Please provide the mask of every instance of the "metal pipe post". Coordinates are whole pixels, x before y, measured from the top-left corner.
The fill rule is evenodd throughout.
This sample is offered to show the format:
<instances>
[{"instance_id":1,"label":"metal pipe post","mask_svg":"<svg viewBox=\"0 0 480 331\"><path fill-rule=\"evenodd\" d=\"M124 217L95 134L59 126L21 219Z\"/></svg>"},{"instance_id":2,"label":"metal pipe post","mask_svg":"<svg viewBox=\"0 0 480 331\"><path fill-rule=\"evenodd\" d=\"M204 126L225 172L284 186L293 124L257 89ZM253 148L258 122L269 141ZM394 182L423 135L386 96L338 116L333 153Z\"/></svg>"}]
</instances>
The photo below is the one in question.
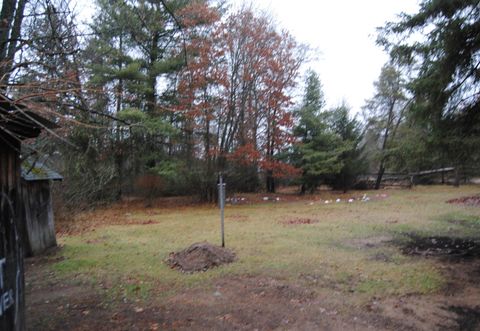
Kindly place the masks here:
<instances>
[{"instance_id":1,"label":"metal pipe post","mask_svg":"<svg viewBox=\"0 0 480 331\"><path fill-rule=\"evenodd\" d=\"M226 185L223 181L223 177L224 176L220 175L220 181L218 185L219 201L220 210L221 222L221 237L222 247L225 247L224 230L224 218L225 198L225 185Z\"/></svg>"}]
</instances>

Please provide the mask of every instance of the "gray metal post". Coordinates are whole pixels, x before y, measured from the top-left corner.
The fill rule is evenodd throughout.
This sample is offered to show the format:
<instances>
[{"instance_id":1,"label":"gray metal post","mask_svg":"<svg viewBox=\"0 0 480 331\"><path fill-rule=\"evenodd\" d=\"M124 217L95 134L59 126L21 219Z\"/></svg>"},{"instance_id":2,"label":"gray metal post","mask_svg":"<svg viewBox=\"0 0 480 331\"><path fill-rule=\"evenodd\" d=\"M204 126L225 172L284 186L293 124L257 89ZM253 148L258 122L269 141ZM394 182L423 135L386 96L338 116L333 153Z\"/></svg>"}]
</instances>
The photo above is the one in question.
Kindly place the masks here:
<instances>
[{"instance_id":1,"label":"gray metal post","mask_svg":"<svg viewBox=\"0 0 480 331\"><path fill-rule=\"evenodd\" d=\"M222 247L225 247L224 232L224 218L225 198L225 185L226 185L223 181L223 177L220 173L220 181L218 185L219 201L221 221L221 237Z\"/></svg>"}]
</instances>

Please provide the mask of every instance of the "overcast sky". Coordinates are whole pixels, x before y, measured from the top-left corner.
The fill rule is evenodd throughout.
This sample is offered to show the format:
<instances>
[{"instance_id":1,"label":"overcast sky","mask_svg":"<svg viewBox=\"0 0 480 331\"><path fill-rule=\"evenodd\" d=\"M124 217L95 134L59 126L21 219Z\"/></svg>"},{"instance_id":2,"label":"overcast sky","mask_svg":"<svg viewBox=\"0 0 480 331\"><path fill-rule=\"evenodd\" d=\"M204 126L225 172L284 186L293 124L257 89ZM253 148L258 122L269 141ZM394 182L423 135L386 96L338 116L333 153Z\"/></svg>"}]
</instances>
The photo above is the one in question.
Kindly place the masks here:
<instances>
[{"instance_id":1,"label":"overcast sky","mask_svg":"<svg viewBox=\"0 0 480 331\"><path fill-rule=\"evenodd\" d=\"M358 112L366 100L373 95L373 82L378 78L382 65L389 59L382 49L375 45L376 33L376 28L383 25L387 21L395 20L400 12L413 13L418 12L418 0L275 0L257 0L252 2L255 8L264 9L273 14L279 25L291 32L299 42L308 44L313 48L318 49L318 60L311 63L310 67L320 75L328 107L339 105L344 99L352 108L353 112ZM230 0L235 6L239 6L245 0Z\"/></svg>"}]
</instances>

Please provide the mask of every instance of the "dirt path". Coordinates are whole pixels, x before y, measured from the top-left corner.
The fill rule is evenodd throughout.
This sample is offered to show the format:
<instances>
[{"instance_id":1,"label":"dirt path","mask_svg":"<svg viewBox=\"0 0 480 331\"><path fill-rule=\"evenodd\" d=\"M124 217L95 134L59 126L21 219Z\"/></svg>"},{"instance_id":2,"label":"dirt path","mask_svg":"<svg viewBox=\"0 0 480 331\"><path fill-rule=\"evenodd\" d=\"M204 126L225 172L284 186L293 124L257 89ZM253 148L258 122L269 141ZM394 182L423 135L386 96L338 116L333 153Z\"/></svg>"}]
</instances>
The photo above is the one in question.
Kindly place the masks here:
<instances>
[{"instance_id":1,"label":"dirt path","mask_svg":"<svg viewBox=\"0 0 480 331\"><path fill-rule=\"evenodd\" d=\"M49 271L49 266L58 259L55 255L27 260L27 284L28 328L32 330L162 330L166 329L183 330L447 330L480 330L480 259L471 259L456 261L434 257L449 282L442 292L426 296L415 295L387 298L375 298L369 303L356 306L355 293L345 293L319 288L310 289L299 277L299 282L289 283L272 277L258 276L226 277L216 280L210 288L189 289L162 300L151 299L147 302L115 302L108 298L103 290L82 282L62 281Z\"/></svg>"},{"instance_id":2,"label":"dirt path","mask_svg":"<svg viewBox=\"0 0 480 331\"><path fill-rule=\"evenodd\" d=\"M413 330L480 330L480 288L479 284L480 276L480 259L472 260L452 262L446 261L440 261L442 270L448 280L446 285L441 292L433 295L423 296L410 296L380 300L377 306L377 312L381 315L403 324L406 327Z\"/></svg>"}]
</instances>

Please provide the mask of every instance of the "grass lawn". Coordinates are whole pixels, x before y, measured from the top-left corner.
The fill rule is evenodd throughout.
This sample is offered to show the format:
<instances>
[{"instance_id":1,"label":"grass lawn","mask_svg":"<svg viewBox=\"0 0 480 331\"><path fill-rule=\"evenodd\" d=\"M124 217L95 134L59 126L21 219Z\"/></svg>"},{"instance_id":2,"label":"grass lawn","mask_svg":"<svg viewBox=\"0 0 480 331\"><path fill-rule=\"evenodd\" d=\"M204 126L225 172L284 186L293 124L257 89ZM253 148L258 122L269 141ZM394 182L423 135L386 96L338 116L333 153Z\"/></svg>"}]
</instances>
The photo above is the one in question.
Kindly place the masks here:
<instances>
[{"instance_id":1,"label":"grass lawn","mask_svg":"<svg viewBox=\"0 0 480 331\"><path fill-rule=\"evenodd\" d=\"M412 315L408 322L403 316L415 300L425 300L433 305L443 297L448 301L445 291L453 286L451 268L467 268L478 260L455 262L402 254L401 246L410 240L408 235L480 238L480 208L446 203L449 199L479 194L479 186L464 186L459 189L443 186L374 192L324 193L292 202L280 194L280 200L251 204L227 205L225 215L226 246L237 254L237 262L199 273L183 274L163 263L170 252L179 251L196 242L206 241L216 244L220 242L219 210L212 206L194 206L174 208L144 208L121 205L83 214L75 222L74 231L59 236L58 241L62 248L53 255L27 261L27 300L34 304L29 306L31 326L54 329L73 321L79 329L91 329L92 325L109 329L121 329L126 325L140 329L253 329L379 328L421 328L435 325L439 321L423 321ZM460 326L457 315L450 309L440 323L449 327ZM62 293L47 300L39 294L49 290ZM389 310L405 298L402 309L397 313ZM192 304L203 314L188 313ZM359 199L366 193L370 200L365 202ZM265 310L260 317L253 308ZM217 300L229 298L228 305ZM148 311L149 319L139 317ZM122 322L112 319L116 314ZM346 201L350 198L357 198L352 203ZM57 311L56 315L49 314L49 310Z\"/></svg>"}]
</instances>

